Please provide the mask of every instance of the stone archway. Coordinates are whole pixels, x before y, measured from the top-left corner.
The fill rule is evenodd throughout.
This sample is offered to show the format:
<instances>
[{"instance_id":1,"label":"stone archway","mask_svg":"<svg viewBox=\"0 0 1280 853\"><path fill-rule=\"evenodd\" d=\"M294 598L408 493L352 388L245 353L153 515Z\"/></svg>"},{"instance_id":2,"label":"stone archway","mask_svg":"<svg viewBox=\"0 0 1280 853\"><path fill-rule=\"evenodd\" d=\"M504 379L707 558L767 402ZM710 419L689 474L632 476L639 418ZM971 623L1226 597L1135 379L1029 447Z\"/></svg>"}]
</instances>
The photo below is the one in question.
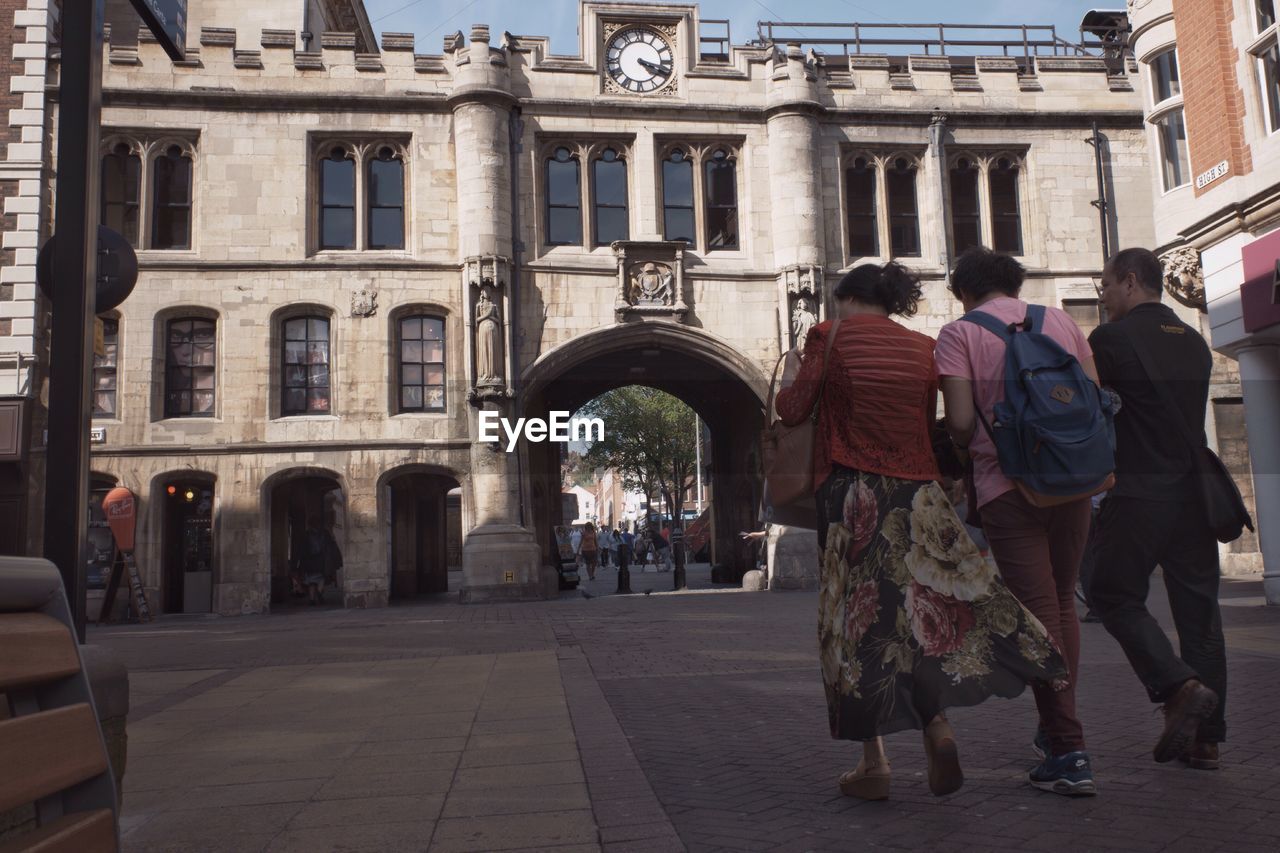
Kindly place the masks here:
<instances>
[{"instance_id":1,"label":"stone archway","mask_svg":"<svg viewBox=\"0 0 1280 853\"><path fill-rule=\"evenodd\" d=\"M327 469L304 467L277 472L263 483L264 505L268 514L269 565L270 573L270 600L273 607L280 607L306 600L295 592L291 578L306 550L306 530L310 521L317 521L332 534L341 552L345 555L346 493L339 475ZM340 591L344 588L340 571L335 580ZM335 602L341 604L341 592Z\"/></svg>"},{"instance_id":2,"label":"stone archway","mask_svg":"<svg viewBox=\"0 0 1280 853\"><path fill-rule=\"evenodd\" d=\"M611 326L580 336L547 352L524 372L523 417L546 417L551 410L573 411L611 389L640 384L662 390L686 402L699 413L712 434L712 494L713 560L728 567L737 577L753 566L750 548L739 541L738 531L756 529L761 490L760 473L754 463L768 389L768 379L754 362L723 340L692 327L664 321L648 321ZM529 479L534 529L546 563L553 563L553 526L559 522L559 502L550 498L559 494L560 467L558 443L529 445Z\"/></svg>"},{"instance_id":3,"label":"stone archway","mask_svg":"<svg viewBox=\"0 0 1280 853\"><path fill-rule=\"evenodd\" d=\"M434 466L410 464L392 469L380 477L378 487L379 515L384 529L389 597L393 600L404 600L423 595L449 592L449 571L461 570L462 516L460 479L454 472Z\"/></svg>"}]
</instances>

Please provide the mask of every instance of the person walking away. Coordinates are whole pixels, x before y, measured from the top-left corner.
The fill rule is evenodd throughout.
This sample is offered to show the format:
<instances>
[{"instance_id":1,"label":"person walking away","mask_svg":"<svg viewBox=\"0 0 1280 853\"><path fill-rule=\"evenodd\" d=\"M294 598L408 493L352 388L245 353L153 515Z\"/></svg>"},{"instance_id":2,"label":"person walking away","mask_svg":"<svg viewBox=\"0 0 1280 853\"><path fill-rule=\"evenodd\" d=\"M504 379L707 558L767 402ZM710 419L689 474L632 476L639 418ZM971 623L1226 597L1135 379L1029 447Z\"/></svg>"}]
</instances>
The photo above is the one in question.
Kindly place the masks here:
<instances>
[{"instance_id":1,"label":"person walking away","mask_svg":"<svg viewBox=\"0 0 1280 853\"><path fill-rule=\"evenodd\" d=\"M588 580L594 580L598 557L598 542L595 528L593 522L587 522L581 534L580 553L588 575Z\"/></svg>"},{"instance_id":2,"label":"person walking away","mask_svg":"<svg viewBox=\"0 0 1280 853\"><path fill-rule=\"evenodd\" d=\"M648 536L645 532L636 535L634 542L635 556L635 560L640 569L640 573L644 573L647 566L650 546Z\"/></svg>"},{"instance_id":3,"label":"person walking away","mask_svg":"<svg viewBox=\"0 0 1280 853\"><path fill-rule=\"evenodd\" d=\"M1178 430L1169 427L1179 420L1202 447L1212 356L1202 336L1161 302L1164 272L1156 255L1144 249L1126 249L1113 256L1103 271L1100 296L1110 319L1090 336L1102 382L1119 394L1123 405L1116 419L1117 483L1101 507L1090 599L1108 631L1121 646L1153 703L1163 703L1164 727L1152 752L1157 763L1181 758L1196 769L1216 769L1219 765L1219 744L1225 740L1226 657L1219 605L1219 553L1198 489L1195 462ZM1160 566L1181 650L1176 654L1164 631L1146 607L1151 573Z\"/></svg>"},{"instance_id":4,"label":"person walking away","mask_svg":"<svg viewBox=\"0 0 1280 853\"><path fill-rule=\"evenodd\" d=\"M1062 678L1067 668L1041 626L1015 598L980 554L942 491L930 438L937 398L932 339L890 318L913 316L923 293L917 278L898 263L855 267L834 289L838 318L816 325L806 338L799 376L777 396L777 414L786 424L798 424L817 413L814 464L820 545L825 550L820 582L819 613L820 657L831 737L863 742L863 755L856 768L838 777L842 794L865 799L884 799L889 794L890 768L881 736L922 727L930 791L939 796L959 790L964 780L954 733L943 712L949 707L975 705L992 696L1016 697L1028 683Z\"/></svg>"},{"instance_id":5,"label":"person walking away","mask_svg":"<svg viewBox=\"0 0 1280 853\"><path fill-rule=\"evenodd\" d=\"M947 424L955 444L972 455L977 504L993 558L1005 583L1046 629L1068 664L1069 680L1053 685L1043 682L1033 685L1040 724L1033 742L1037 753L1046 755L1040 764L1031 770L1027 779L1036 787L1068 795L1095 795L1096 791L1082 726L1076 711L1076 686L1079 676L1079 626L1075 608L1075 585L1088 529L1091 505L1088 495L1047 507L1034 506L1002 469L989 425L995 421L994 407L1006 399L1006 343L990 329L961 318L940 330L936 352L936 367L944 398ZM963 252L952 274L952 291L968 312L982 312L1003 323L1023 325L1033 319L1028 304L1018 297L1026 272L1015 259L981 247ZM1097 379L1088 342L1069 315L1057 308L1045 308L1039 330L1075 359L1093 386ZM1067 389L1064 394L1069 400L1077 392Z\"/></svg>"}]
</instances>

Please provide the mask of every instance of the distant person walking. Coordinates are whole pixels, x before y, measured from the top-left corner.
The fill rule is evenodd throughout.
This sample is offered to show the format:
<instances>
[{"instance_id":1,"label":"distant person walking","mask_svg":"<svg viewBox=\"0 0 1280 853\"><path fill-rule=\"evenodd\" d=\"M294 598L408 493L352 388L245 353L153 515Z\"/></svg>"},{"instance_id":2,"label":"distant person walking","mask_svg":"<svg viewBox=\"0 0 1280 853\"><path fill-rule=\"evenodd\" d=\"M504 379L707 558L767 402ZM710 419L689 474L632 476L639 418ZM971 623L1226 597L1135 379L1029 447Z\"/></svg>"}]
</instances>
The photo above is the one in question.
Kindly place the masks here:
<instances>
[{"instance_id":1,"label":"distant person walking","mask_svg":"<svg viewBox=\"0 0 1280 853\"><path fill-rule=\"evenodd\" d=\"M609 527L605 526L599 530L597 537L600 557L600 566L607 567L613 564L616 545L613 533Z\"/></svg>"},{"instance_id":2,"label":"distant person walking","mask_svg":"<svg viewBox=\"0 0 1280 853\"><path fill-rule=\"evenodd\" d=\"M342 556L334 538L318 516L313 516L308 519L303 539L303 553L299 561L304 583L307 589L309 604L314 606L323 602L324 589L327 583L336 583L336 572L342 568Z\"/></svg>"},{"instance_id":3,"label":"distant person walking","mask_svg":"<svg viewBox=\"0 0 1280 853\"><path fill-rule=\"evenodd\" d=\"M580 553L588 575L588 580L594 580L598 558L598 543L596 530L592 522L587 522L581 534Z\"/></svg>"},{"instance_id":4,"label":"distant person walking","mask_svg":"<svg viewBox=\"0 0 1280 853\"><path fill-rule=\"evenodd\" d=\"M664 526L654 538L655 567L658 571L665 572L672 571L674 567L669 528Z\"/></svg>"},{"instance_id":5,"label":"distant person walking","mask_svg":"<svg viewBox=\"0 0 1280 853\"><path fill-rule=\"evenodd\" d=\"M1103 269L1101 299L1110 320L1090 335L1102 382L1119 394L1123 404L1116 418L1116 485L1100 508L1089 600L1123 650L1153 703L1164 703L1164 728L1152 752L1157 763L1180 758L1199 770L1219 767L1219 744L1225 739L1226 657L1219 605L1219 550L1199 493L1194 457L1179 433L1189 433L1202 447L1212 356L1202 336L1161 302L1164 275L1158 257L1144 249L1127 249L1116 254ZM1176 654L1161 626L1147 609L1150 575L1160 566L1181 650Z\"/></svg>"},{"instance_id":6,"label":"distant person walking","mask_svg":"<svg viewBox=\"0 0 1280 853\"><path fill-rule=\"evenodd\" d=\"M632 558L632 554L635 542L635 537L633 533L624 528L617 531L616 535L618 566L620 572L628 567Z\"/></svg>"},{"instance_id":7,"label":"distant person walking","mask_svg":"<svg viewBox=\"0 0 1280 853\"><path fill-rule=\"evenodd\" d=\"M820 583L819 614L820 658L832 737L863 742L863 756L857 767L838 778L842 794L865 799L884 799L889 793L890 769L880 736L923 727L930 791L939 796L958 790L964 782L954 732L943 713L948 707L976 705L992 696L1016 697L1028 682L1047 682L1065 676L1065 667L1043 628L1010 593L991 564L982 557L936 481L940 476L930 440L937 398L932 339L890 319L915 314L922 292L918 279L898 263L855 267L834 287L837 317L813 327L806 341L799 376L777 398L777 411L784 424L798 424L818 412L814 465L820 544L825 550Z\"/></svg>"}]
</instances>

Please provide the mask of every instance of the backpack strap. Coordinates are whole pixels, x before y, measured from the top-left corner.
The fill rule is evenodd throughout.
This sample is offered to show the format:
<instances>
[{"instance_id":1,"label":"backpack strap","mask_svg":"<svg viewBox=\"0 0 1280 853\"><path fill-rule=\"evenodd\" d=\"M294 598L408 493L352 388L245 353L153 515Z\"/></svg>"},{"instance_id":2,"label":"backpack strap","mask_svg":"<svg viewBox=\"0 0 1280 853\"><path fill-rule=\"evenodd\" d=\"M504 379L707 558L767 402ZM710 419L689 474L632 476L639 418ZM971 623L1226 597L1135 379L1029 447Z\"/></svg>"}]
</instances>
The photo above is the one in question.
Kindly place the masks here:
<instances>
[{"instance_id":1,"label":"backpack strap","mask_svg":"<svg viewBox=\"0 0 1280 853\"><path fill-rule=\"evenodd\" d=\"M1044 321L1047 313L1045 306L1036 304L1028 304L1024 322L1024 326L1026 330L1034 333L1043 333Z\"/></svg>"},{"instance_id":2,"label":"backpack strap","mask_svg":"<svg viewBox=\"0 0 1280 853\"><path fill-rule=\"evenodd\" d=\"M1008 344L1013 336L1009 328L1009 324L1004 323L989 313L974 309L963 315L960 319L977 325L991 332Z\"/></svg>"}]
</instances>

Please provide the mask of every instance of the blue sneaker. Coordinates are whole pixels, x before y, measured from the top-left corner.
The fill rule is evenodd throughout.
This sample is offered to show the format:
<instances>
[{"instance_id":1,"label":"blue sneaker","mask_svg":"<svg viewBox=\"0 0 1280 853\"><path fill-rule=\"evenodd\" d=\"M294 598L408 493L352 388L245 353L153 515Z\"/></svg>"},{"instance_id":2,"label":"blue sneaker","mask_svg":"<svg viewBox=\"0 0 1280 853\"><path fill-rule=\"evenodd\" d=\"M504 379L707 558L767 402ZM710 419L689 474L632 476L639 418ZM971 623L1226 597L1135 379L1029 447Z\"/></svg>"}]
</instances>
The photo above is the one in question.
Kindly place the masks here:
<instances>
[{"instance_id":1,"label":"blue sneaker","mask_svg":"<svg viewBox=\"0 0 1280 853\"><path fill-rule=\"evenodd\" d=\"M1048 736L1044 729L1038 726L1032 744L1032 749L1038 759L1043 761L1051 755L1050 745Z\"/></svg>"},{"instance_id":2,"label":"blue sneaker","mask_svg":"<svg viewBox=\"0 0 1280 853\"><path fill-rule=\"evenodd\" d=\"M1087 753L1079 751L1060 756L1048 758L1029 772L1028 777L1030 784L1037 788L1069 796L1094 796L1097 792Z\"/></svg>"}]
</instances>

